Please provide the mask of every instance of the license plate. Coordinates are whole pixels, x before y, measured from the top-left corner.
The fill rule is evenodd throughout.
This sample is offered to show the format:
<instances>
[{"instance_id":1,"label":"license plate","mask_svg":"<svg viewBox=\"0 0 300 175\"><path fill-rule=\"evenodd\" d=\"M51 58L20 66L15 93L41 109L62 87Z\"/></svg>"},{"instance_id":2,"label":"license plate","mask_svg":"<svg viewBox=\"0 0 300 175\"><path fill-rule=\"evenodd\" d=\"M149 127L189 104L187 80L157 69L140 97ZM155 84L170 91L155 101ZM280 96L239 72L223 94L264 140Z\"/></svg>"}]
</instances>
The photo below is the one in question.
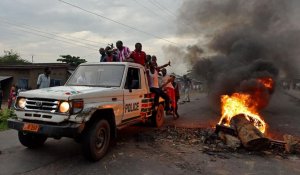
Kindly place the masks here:
<instances>
[{"instance_id":1,"label":"license plate","mask_svg":"<svg viewBox=\"0 0 300 175\"><path fill-rule=\"evenodd\" d=\"M23 127L24 132L25 131L38 132L40 126L37 124L29 123L25 123Z\"/></svg>"}]
</instances>

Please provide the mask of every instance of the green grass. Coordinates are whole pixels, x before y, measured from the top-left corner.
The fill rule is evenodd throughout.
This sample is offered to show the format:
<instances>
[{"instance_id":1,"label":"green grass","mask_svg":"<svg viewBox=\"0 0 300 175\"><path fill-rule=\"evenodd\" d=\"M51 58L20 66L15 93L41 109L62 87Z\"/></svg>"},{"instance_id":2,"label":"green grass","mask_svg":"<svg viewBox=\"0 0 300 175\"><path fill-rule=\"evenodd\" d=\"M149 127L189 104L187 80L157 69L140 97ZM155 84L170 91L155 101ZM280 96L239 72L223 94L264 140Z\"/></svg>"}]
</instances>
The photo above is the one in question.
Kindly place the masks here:
<instances>
[{"instance_id":1,"label":"green grass","mask_svg":"<svg viewBox=\"0 0 300 175\"><path fill-rule=\"evenodd\" d=\"M7 124L7 119L13 117L15 115L13 111L13 110L8 109L4 109L0 111L0 131L6 130L8 129Z\"/></svg>"}]
</instances>

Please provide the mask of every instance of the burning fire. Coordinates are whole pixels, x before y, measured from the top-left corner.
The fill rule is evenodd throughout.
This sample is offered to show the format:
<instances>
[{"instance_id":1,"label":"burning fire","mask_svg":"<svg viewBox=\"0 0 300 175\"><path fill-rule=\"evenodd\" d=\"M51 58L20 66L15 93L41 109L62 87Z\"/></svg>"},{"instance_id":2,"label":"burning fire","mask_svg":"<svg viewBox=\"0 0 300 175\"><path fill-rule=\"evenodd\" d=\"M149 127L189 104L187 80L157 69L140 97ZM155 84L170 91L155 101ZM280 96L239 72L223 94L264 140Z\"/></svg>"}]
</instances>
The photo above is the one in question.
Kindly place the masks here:
<instances>
[{"instance_id":1,"label":"burning fire","mask_svg":"<svg viewBox=\"0 0 300 175\"><path fill-rule=\"evenodd\" d=\"M261 83L267 88L271 90L273 88L274 82L272 78L260 78L262 79L257 79L257 81Z\"/></svg>"},{"instance_id":2,"label":"burning fire","mask_svg":"<svg viewBox=\"0 0 300 175\"><path fill-rule=\"evenodd\" d=\"M229 126L230 124L231 119L235 116L239 114L244 114L249 121L253 122L253 125L257 128L263 133L265 133L266 129L266 124L258 112L259 101L256 101L257 98L254 97L249 94L245 93L235 93L230 96L228 95L222 95L221 98L222 112L222 116L219 122L219 124L221 124ZM260 78L262 79L257 79L257 81L264 85L267 89L271 90L273 87L274 82L273 82L272 78Z\"/></svg>"},{"instance_id":3,"label":"burning fire","mask_svg":"<svg viewBox=\"0 0 300 175\"><path fill-rule=\"evenodd\" d=\"M221 97L222 107L222 116L219 122L219 124L223 124L229 126L231 118L239 114L244 114L249 121L253 121L254 126L258 128L262 133L264 133L266 129L266 124L261 118L253 105L253 107L251 107L247 104L253 103L251 101L251 96L248 94L238 93L234 93L232 96L224 95Z\"/></svg>"}]
</instances>

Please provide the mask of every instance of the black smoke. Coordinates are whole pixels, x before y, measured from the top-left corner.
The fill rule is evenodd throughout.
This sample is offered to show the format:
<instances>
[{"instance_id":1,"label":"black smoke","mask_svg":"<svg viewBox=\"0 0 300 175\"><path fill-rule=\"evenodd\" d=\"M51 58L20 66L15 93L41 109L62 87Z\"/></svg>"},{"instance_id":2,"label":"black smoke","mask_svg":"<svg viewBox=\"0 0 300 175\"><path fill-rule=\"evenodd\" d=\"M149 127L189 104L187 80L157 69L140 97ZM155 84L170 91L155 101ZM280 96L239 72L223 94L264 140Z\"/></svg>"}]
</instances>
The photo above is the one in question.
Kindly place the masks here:
<instances>
[{"instance_id":1,"label":"black smoke","mask_svg":"<svg viewBox=\"0 0 300 175\"><path fill-rule=\"evenodd\" d=\"M215 101L219 101L220 96L226 94L231 94L235 92L245 92L252 93L253 87L260 88L260 83L255 81L257 78L270 77L276 80L279 76L293 77L300 74L299 69L300 45L300 28L297 21L300 13L300 1L294 0L224 0L220 1L202 0L196 1L184 1L179 11L178 25L179 35L205 39L206 43L200 45L200 41L194 46L191 45L187 48L183 50L185 61L192 63L193 72L199 77L206 80L212 97ZM201 50L200 54L195 55L193 49L190 53L188 48L198 48ZM262 95L262 98L269 99L269 95ZM266 88L264 91L269 92Z\"/></svg>"}]
</instances>

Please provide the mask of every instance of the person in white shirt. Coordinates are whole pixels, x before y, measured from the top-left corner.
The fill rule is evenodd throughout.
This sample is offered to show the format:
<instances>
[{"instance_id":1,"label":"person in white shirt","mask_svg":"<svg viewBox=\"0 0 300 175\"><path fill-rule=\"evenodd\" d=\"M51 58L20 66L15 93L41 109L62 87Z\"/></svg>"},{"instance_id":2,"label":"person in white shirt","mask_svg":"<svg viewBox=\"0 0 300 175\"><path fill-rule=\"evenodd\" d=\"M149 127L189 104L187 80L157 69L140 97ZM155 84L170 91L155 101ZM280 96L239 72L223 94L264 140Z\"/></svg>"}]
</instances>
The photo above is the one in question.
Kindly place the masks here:
<instances>
[{"instance_id":1,"label":"person in white shirt","mask_svg":"<svg viewBox=\"0 0 300 175\"><path fill-rule=\"evenodd\" d=\"M47 67L44 69L44 73L39 75L38 77L37 84L37 89L45 88L50 87L50 77L51 71L49 67Z\"/></svg>"},{"instance_id":2,"label":"person in white shirt","mask_svg":"<svg viewBox=\"0 0 300 175\"><path fill-rule=\"evenodd\" d=\"M154 102L155 106L157 106L159 101L159 97L161 97L165 100L165 104L166 104L165 108L167 112L170 112L170 109L169 104L168 106L170 100L167 94L163 92L161 88L159 87L158 76L158 70L155 66L155 63L151 61L150 68L147 72L148 72L149 83L150 91L151 92L155 94Z\"/></svg>"},{"instance_id":3,"label":"person in white shirt","mask_svg":"<svg viewBox=\"0 0 300 175\"><path fill-rule=\"evenodd\" d=\"M131 52L129 48L125 46L123 46L123 42L121 41L117 41L116 43L117 51L117 55L118 59L120 62L127 61L127 60L130 56Z\"/></svg>"},{"instance_id":4,"label":"person in white shirt","mask_svg":"<svg viewBox=\"0 0 300 175\"><path fill-rule=\"evenodd\" d=\"M183 102L190 102L190 92L191 84L192 84L190 79L185 75L183 76L184 90L184 98Z\"/></svg>"}]
</instances>

